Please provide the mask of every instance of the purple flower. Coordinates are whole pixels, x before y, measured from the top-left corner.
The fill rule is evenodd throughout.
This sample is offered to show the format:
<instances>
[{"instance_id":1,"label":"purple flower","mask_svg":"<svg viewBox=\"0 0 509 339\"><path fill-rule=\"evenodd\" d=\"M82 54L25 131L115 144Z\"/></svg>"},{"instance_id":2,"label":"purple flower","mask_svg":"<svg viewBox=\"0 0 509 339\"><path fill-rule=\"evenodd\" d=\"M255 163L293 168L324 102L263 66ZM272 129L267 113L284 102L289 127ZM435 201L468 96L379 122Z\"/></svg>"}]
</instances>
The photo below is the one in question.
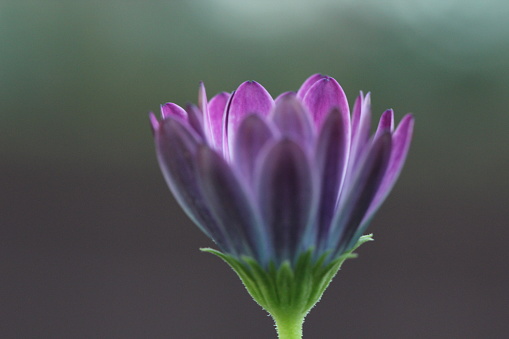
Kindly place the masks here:
<instances>
[{"instance_id":1,"label":"purple flower","mask_svg":"<svg viewBox=\"0 0 509 339\"><path fill-rule=\"evenodd\" d=\"M272 262L278 265L287 260L293 263L303 253L312 249L315 259L328 252L328 261L337 258L354 246L366 229L373 216L392 188L403 166L410 144L414 121L412 115L406 115L395 130L393 112L389 109L382 114L376 132L370 137L371 112L369 92L365 97L362 93L356 98L351 116L346 96L337 81L331 77L315 74L306 80L297 92L285 92L274 100L264 87L253 81L244 82L232 93L221 93L208 100L202 83L199 90L198 106L188 105L185 110L172 102L161 106L162 120L158 121L154 115L150 116L159 163L165 178L177 200L191 218L219 247L222 252L238 258L251 257L264 266Z\"/></svg>"}]
</instances>

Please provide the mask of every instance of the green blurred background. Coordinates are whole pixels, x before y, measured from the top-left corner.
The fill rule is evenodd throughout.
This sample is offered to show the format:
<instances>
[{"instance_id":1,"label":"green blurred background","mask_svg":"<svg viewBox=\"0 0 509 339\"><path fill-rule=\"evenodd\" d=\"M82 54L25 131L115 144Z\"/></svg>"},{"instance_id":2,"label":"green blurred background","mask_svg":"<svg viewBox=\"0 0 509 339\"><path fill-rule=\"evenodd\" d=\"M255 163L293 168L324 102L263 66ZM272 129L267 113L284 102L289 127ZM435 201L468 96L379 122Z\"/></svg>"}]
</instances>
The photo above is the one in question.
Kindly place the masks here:
<instances>
[{"instance_id":1,"label":"green blurred background","mask_svg":"<svg viewBox=\"0 0 509 339\"><path fill-rule=\"evenodd\" d=\"M394 108L398 120L409 111L416 115L416 133L408 161L397 187L371 226L377 241L360 249L360 258L347 263L308 319L303 332L309 338L504 338L509 336L507 282L509 278L508 218L509 118L507 102L509 71L509 4L505 1L442 0L414 1L293 0L269 1L198 0L188 1L0 1L0 251L0 338L275 338L271 322L246 293L226 264L197 250L213 244L194 227L174 201L159 172L147 115L165 102L196 102L198 81L205 81L209 97L220 91L233 91L243 80L258 80L274 95L298 88L307 76L320 71L337 78L352 102L360 90L371 91L375 118L387 108Z\"/></svg>"}]
</instances>

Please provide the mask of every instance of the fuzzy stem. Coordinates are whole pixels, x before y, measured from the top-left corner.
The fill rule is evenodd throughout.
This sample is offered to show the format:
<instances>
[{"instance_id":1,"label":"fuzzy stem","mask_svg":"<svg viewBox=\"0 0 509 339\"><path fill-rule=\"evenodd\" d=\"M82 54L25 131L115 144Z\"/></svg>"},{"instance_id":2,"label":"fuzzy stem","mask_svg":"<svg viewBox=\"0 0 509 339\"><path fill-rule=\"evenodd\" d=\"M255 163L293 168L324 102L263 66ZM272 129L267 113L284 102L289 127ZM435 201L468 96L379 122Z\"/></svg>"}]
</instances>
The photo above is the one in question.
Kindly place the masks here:
<instances>
[{"instance_id":1,"label":"fuzzy stem","mask_svg":"<svg viewBox=\"0 0 509 339\"><path fill-rule=\"evenodd\" d=\"M298 314L286 314L277 316L273 315L279 339L302 339L302 330L304 319L304 315Z\"/></svg>"}]
</instances>

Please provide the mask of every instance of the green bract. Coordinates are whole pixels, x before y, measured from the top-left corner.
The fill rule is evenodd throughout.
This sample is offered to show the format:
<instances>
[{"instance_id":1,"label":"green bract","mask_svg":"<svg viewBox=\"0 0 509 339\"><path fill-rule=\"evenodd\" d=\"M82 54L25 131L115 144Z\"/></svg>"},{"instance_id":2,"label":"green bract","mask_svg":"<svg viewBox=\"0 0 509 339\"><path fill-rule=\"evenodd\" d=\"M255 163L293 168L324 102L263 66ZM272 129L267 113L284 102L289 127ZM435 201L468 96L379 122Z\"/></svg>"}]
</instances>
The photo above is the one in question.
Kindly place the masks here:
<instances>
[{"instance_id":1,"label":"green bract","mask_svg":"<svg viewBox=\"0 0 509 339\"><path fill-rule=\"evenodd\" d=\"M314 259L312 250L302 253L293 265L287 260L277 267L271 262L267 268L262 267L257 261L249 257L244 257L240 260L232 256L210 248L203 248L202 251L214 254L224 260L235 271L254 300L272 316L276 323L280 338L302 338L302 322L313 306L317 303L345 260L358 256L352 252L365 242L373 240L372 234L362 236L352 248L333 261L326 263L327 254L322 254L319 258Z\"/></svg>"}]
</instances>

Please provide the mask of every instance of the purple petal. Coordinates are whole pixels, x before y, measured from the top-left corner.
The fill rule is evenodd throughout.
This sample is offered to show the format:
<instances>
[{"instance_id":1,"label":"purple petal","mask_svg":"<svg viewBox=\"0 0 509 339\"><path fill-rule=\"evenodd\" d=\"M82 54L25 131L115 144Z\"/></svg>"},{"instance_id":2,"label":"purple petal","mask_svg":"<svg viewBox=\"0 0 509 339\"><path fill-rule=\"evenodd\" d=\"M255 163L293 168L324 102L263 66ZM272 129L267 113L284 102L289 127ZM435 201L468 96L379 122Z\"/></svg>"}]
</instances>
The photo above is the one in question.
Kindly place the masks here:
<instances>
[{"instance_id":1,"label":"purple petal","mask_svg":"<svg viewBox=\"0 0 509 339\"><path fill-rule=\"evenodd\" d=\"M219 150L222 148L223 122L223 117L225 110L226 105L229 98L231 94L224 92L222 92L213 97L208 104L207 111L204 116L204 126L209 143L214 149Z\"/></svg>"},{"instance_id":2,"label":"purple petal","mask_svg":"<svg viewBox=\"0 0 509 339\"><path fill-rule=\"evenodd\" d=\"M352 126L351 147L349 171L355 171L358 161L366 146L369 140L370 135L371 115L371 103L370 92L364 98L361 93L356 100L354 107L352 118Z\"/></svg>"},{"instance_id":3,"label":"purple petal","mask_svg":"<svg viewBox=\"0 0 509 339\"><path fill-rule=\"evenodd\" d=\"M337 107L341 113L349 118L349 111L347 99L341 87L336 80L330 77L326 77L314 83L308 91L303 100L306 107L310 110L315 126L320 127L323 121L332 108Z\"/></svg>"},{"instance_id":4,"label":"purple petal","mask_svg":"<svg viewBox=\"0 0 509 339\"><path fill-rule=\"evenodd\" d=\"M362 161L358 171L353 179L353 183L347 187L347 193L342 196L333 221L333 227L332 234L329 238L327 249L333 249L338 253L346 250L357 231L383 179L389 160L391 152L391 137L390 133L386 133L373 141L373 145Z\"/></svg>"},{"instance_id":5,"label":"purple petal","mask_svg":"<svg viewBox=\"0 0 509 339\"><path fill-rule=\"evenodd\" d=\"M149 117L150 122L151 126L151 130L154 135L159 128L159 124L160 125L158 120L153 112L150 112Z\"/></svg>"},{"instance_id":6,"label":"purple petal","mask_svg":"<svg viewBox=\"0 0 509 339\"><path fill-rule=\"evenodd\" d=\"M230 159L230 151L229 147L227 131L228 131L228 113L230 109L232 101L235 95L235 91L233 91L230 95L226 103L222 122L222 148L222 153L224 158L229 161Z\"/></svg>"},{"instance_id":7,"label":"purple petal","mask_svg":"<svg viewBox=\"0 0 509 339\"><path fill-rule=\"evenodd\" d=\"M301 244L313 210L314 196L310 166L307 156L300 146L291 140L283 139L274 145L264 156L261 165L257 170L258 203L262 217L272 236L276 258L280 261L294 258L295 253Z\"/></svg>"},{"instance_id":8,"label":"purple petal","mask_svg":"<svg viewBox=\"0 0 509 339\"><path fill-rule=\"evenodd\" d=\"M356 99L354 103L352 114L352 119L351 124L352 122L352 136L354 135L356 130L357 130L361 117L362 105L364 98L363 92L361 91L359 95Z\"/></svg>"},{"instance_id":9,"label":"purple petal","mask_svg":"<svg viewBox=\"0 0 509 339\"><path fill-rule=\"evenodd\" d=\"M189 125L202 137L204 137L205 133L203 127L203 115L200 109L196 106L192 104L188 104L186 107L186 111L188 116Z\"/></svg>"},{"instance_id":10,"label":"purple petal","mask_svg":"<svg viewBox=\"0 0 509 339\"><path fill-rule=\"evenodd\" d=\"M295 97L296 96L296 92L291 91L287 91L282 93L274 100L276 104L282 99L286 97L291 96Z\"/></svg>"},{"instance_id":11,"label":"purple petal","mask_svg":"<svg viewBox=\"0 0 509 339\"><path fill-rule=\"evenodd\" d=\"M179 106L173 103L167 103L163 105L161 105L161 114L163 119L165 119L171 116L174 117L178 117L184 120L187 120L187 114L185 110Z\"/></svg>"},{"instance_id":12,"label":"purple petal","mask_svg":"<svg viewBox=\"0 0 509 339\"><path fill-rule=\"evenodd\" d=\"M270 117L279 130L281 135L297 142L302 145L310 146L314 139L314 126L310 118L310 115L306 108L302 105L301 101L294 96L286 95L288 96L283 97L277 102L274 110Z\"/></svg>"},{"instance_id":13,"label":"purple petal","mask_svg":"<svg viewBox=\"0 0 509 339\"><path fill-rule=\"evenodd\" d=\"M225 234L218 226L217 222L212 216L202 195L197 183L195 168L194 156L201 142L200 138L194 131L177 119L170 117L161 122L159 127L155 132L155 140L158 159L163 175L176 199L190 218L199 226L202 231L210 237L223 249L228 247Z\"/></svg>"},{"instance_id":14,"label":"purple petal","mask_svg":"<svg viewBox=\"0 0 509 339\"><path fill-rule=\"evenodd\" d=\"M310 88L318 81L327 77L327 76L320 74L315 74L304 80L306 81L302 84L297 93L297 97L302 100L305 96Z\"/></svg>"},{"instance_id":15,"label":"purple petal","mask_svg":"<svg viewBox=\"0 0 509 339\"><path fill-rule=\"evenodd\" d=\"M390 158L386 173L376 195L364 220L366 222L370 219L385 199L394 185L401 171L406 159L410 145L413 133L414 119L411 114L407 114L402 120L392 136L392 149Z\"/></svg>"},{"instance_id":16,"label":"purple petal","mask_svg":"<svg viewBox=\"0 0 509 339\"><path fill-rule=\"evenodd\" d=\"M381 117L379 121L379 124L377 130L375 134L375 138L386 132L390 132L392 133L394 129L394 113L392 109L389 109L384 112Z\"/></svg>"},{"instance_id":17,"label":"purple petal","mask_svg":"<svg viewBox=\"0 0 509 339\"><path fill-rule=\"evenodd\" d=\"M315 164L320 178L320 195L318 217L318 238L321 242L328 237L332 219L334 215L346 170L350 145L347 132L350 126L349 123L341 113L336 108L332 110L324 123L318 139L317 147L315 152L316 158Z\"/></svg>"},{"instance_id":18,"label":"purple petal","mask_svg":"<svg viewBox=\"0 0 509 339\"><path fill-rule=\"evenodd\" d=\"M241 183L223 157L210 148L205 146L199 149L197 153L196 160L200 185L204 196L210 207L213 214L220 224L227 232L229 239L229 243L232 244L230 251L240 256L241 255L253 256L257 259L265 263L269 254L268 249L268 242L266 238L267 233L262 230L262 226L253 208L251 200L245 191Z\"/></svg>"},{"instance_id":19,"label":"purple petal","mask_svg":"<svg viewBox=\"0 0 509 339\"><path fill-rule=\"evenodd\" d=\"M272 98L265 88L255 81L247 81L240 85L233 95L228 109L226 118L227 128L226 132L229 152L232 153L232 146L235 139L235 135L240 124L246 115L253 113L257 113L263 116L267 116L274 106L274 102Z\"/></svg>"},{"instance_id":20,"label":"purple petal","mask_svg":"<svg viewBox=\"0 0 509 339\"><path fill-rule=\"evenodd\" d=\"M354 105L354 109L352 117L352 140L357 143L362 145L366 143L369 139L370 134L371 116L371 98L369 93L363 98L361 93L357 99Z\"/></svg>"},{"instance_id":21,"label":"purple petal","mask_svg":"<svg viewBox=\"0 0 509 339\"><path fill-rule=\"evenodd\" d=\"M198 106L201 111L203 116L207 115L207 105L208 101L207 99L206 90L203 82L201 80L199 84L198 102Z\"/></svg>"},{"instance_id":22,"label":"purple petal","mask_svg":"<svg viewBox=\"0 0 509 339\"><path fill-rule=\"evenodd\" d=\"M260 151L267 142L274 139L274 134L272 130L265 121L264 118L257 114L251 114L244 119L239 127L236 140L235 139L233 162L239 170L245 177L247 182L251 182L252 177L254 170Z\"/></svg>"}]
</instances>

